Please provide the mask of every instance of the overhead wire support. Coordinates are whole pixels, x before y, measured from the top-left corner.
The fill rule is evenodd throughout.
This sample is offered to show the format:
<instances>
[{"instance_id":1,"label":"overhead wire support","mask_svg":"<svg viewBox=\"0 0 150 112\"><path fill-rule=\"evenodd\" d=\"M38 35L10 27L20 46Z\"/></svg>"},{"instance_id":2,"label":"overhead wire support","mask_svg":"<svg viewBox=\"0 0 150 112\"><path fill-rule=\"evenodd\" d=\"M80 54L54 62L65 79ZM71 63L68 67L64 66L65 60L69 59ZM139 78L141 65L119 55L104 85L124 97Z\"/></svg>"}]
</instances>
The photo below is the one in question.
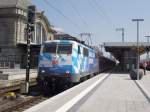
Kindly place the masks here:
<instances>
[{"instance_id":1,"label":"overhead wire support","mask_svg":"<svg viewBox=\"0 0 150 112\"><path fill-rule=\"evenodd\" d=\"M45 3L58 13L62 16L73 25L78 29L82 30L81 29L80 26L74 22L68 17L64 14L63 13L63 12L58 9L51 4L48 0L43 0Z\"/></svg>"},{"instance_id":2,"label":"overhead wire support","mask_svg":"<svg viewBox=\"0 0 150 112\"><path fill-rule=\"evenodd\" d=\"M91 35L93 34L89 33L83 32L85 33L81 33L80 35L81 39L81 41L83 41L87 42L88 45L92 44L90 45L94 44L92 42ZM83 40L83 36L86 36L85 40L84 38Z\"/></svg>"}]
</instances>

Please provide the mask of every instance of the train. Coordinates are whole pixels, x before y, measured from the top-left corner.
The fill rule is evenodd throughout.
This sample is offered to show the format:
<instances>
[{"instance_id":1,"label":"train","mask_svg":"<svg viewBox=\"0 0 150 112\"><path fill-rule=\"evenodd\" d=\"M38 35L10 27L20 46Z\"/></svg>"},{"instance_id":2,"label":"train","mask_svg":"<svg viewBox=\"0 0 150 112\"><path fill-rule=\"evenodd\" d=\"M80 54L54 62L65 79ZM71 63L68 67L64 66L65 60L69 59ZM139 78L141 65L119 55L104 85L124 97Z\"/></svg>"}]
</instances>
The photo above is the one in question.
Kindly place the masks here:
<instances>
[{"instance_id":1,"label":"train","mask_svg":"<svg viewBox=\"0 0 150 112\"><path fill-rule=\"evenodd\" d=\"M97 50L79 41L75 40L50 40L52 41L47 41L42 44L41 49L39 56L38 71L38 84L43 87L40 88L48 88L55 85L66 85L75 84L80 82L84 79L98 74L101 72L114 66L114 62L108 59L103 57L104 56L99 56Z\"/></svg>"}]
</instances>

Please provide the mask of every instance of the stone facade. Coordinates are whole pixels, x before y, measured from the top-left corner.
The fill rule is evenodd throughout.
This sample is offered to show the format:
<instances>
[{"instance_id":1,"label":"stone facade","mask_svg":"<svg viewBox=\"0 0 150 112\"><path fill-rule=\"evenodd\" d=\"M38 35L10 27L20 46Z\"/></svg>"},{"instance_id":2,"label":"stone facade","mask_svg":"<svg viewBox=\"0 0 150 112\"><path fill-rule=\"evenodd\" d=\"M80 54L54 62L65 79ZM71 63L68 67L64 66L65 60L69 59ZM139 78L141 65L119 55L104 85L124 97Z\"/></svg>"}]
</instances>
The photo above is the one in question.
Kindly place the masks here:
<instances>
[{"instance_id":1,"label":"stone facade","mask_svg":"<svg viewBox=\"0 0 150 112\"><path fill-rule=\"evenodd\" d=\"M27 20L27 6L30 5L31 5L30 0L0 0L0 68L12 68L17 67L25 68L26 52L26 43L27 36L26 32ZM37 12L36 16L35 33L34 31L31 40L31 49L33 54L31 54L31 59L32 67L36 67L37 63L37 56L39 52L40 46L43 41L49 40L54 38L53 35L52 31L50 27L51 27L49 22L42 12Z\"/></svg>"}]
</instances>

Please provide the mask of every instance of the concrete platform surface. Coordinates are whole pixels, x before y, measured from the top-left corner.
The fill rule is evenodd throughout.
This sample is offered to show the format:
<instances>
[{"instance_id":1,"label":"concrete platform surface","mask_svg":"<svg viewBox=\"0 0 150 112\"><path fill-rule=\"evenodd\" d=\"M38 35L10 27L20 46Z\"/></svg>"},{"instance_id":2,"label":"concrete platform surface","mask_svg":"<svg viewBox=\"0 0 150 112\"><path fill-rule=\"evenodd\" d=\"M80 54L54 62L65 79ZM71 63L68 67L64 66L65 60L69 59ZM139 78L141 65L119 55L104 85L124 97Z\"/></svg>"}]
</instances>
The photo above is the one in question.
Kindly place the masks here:
<instances>
[{"instance_id":1,"label":"concrete platform surface","mask_svg":"<svg viewBox=\"0 0 150 112\"><path fill-rule=\"evenodd\" d=\"M150 71L146 71L146 75L144 75L144 77L139 81L142 85L148 92L150 95Z\"/></svg>"},{"instance_id":2,"label":"concrete platform surface","mask_svg":"<svg viewBox=\"0 0 150 112\"><path fill-rule=\"evenodd\" d=\"M58 112L58 110L62 107L67 103L69 102L77 96L81 94L81 93L92 85L96 82L103 78L104 77L109 75L109 73L103 73L101 74L100 74L82 83L78 84L78 85L67 90L47 100L25 111L26 112ZM65 110L61 111L60 112L65 112L63 111ZM66 109L65 107L64 109ZM67 107L68 109L68 106Z\"/></svg>"},{"instance_id":3,"label":"concrete platform surface","mask_svg":"<svg viewBox=\"0 0 150 112\"><path fill-rule=\"evenodd\" d=\"M76 102L78 103L72 106L69 110L65 111L61 108L67 108L67 106L71 105L72 101L74 101L76 97L80 95L85 89L89 88L92 84L100 79L104 74L99 75L74 87L70 89L39 104L25 111L25 112L150 112L150 104L148 100L143 94L134 81L130 79L129 74L112 73L102 84L101 84L96 87L90 94L85 96L83 100ZM146 75L143 79L143 82L146 77Z\"/></svg>"},{"instance_id":4,"label":"concrete platform surface","mask_svg":"<svg viewBox=\"0 0 150 112\"><path fill-rule=\"evenodd\" d=\"M0 71L0 80L15 80L24 79L26 76L26 70L24 69L0 69L1 73ZM30 78L36 78L37 76L37 70L35 69L31 69L30 72Z\"/></svg>"},{"instance_id":5,"label":"concrete platform surface","mask_svg":"<svg viewBox=\"0 0 150 112\"><path fill-rule=\"evenodd\" d=\"M113 74L100 86L98 88L86 101L80 104L77 105L80 105L69 112L72 112L111 112L150 112L150 104L146 98L137 86L134 81L130 80L129 74L120 74L114 73L116 74ZM149 84L149 86L147 85L149 88L150 86Z\"/></svg>"},{"instance_id":6,"label":"concrete platform surface","mask_svg":"<svg viewBox=\"0 0 150 112\"><path fill-rule=\"evenodd\" d=\"M0 69L0 88L2 88L12 86L17 85L21 83L23 82L21 81L24 81L26 77L26 70L24 69ZM31 78L30 82L31 82L37 78L37 70L35 69L31 69L30 72L30 80Z\"/></svg>"}]
</instances>

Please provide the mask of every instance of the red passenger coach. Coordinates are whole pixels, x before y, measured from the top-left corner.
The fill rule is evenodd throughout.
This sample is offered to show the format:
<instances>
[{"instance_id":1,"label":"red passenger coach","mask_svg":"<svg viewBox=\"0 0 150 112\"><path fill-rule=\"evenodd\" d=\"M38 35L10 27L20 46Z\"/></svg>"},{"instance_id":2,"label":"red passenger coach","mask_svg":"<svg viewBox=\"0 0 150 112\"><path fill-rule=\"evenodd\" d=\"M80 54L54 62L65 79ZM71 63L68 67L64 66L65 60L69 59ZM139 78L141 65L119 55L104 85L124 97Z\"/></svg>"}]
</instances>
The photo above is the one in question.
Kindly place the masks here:
<instances>
[{"instance_id":1,"label":"red passenger coach","mask_svg":"<svg viewBox=\"0 0 150 112\"><path fill-rule=\"evenodd\" d=\"M100 72L102 72L108 70L112 68L116 65L116 62L115 61L103 56L99 56L99 66Z\"/></svg>"}]
</instances>

